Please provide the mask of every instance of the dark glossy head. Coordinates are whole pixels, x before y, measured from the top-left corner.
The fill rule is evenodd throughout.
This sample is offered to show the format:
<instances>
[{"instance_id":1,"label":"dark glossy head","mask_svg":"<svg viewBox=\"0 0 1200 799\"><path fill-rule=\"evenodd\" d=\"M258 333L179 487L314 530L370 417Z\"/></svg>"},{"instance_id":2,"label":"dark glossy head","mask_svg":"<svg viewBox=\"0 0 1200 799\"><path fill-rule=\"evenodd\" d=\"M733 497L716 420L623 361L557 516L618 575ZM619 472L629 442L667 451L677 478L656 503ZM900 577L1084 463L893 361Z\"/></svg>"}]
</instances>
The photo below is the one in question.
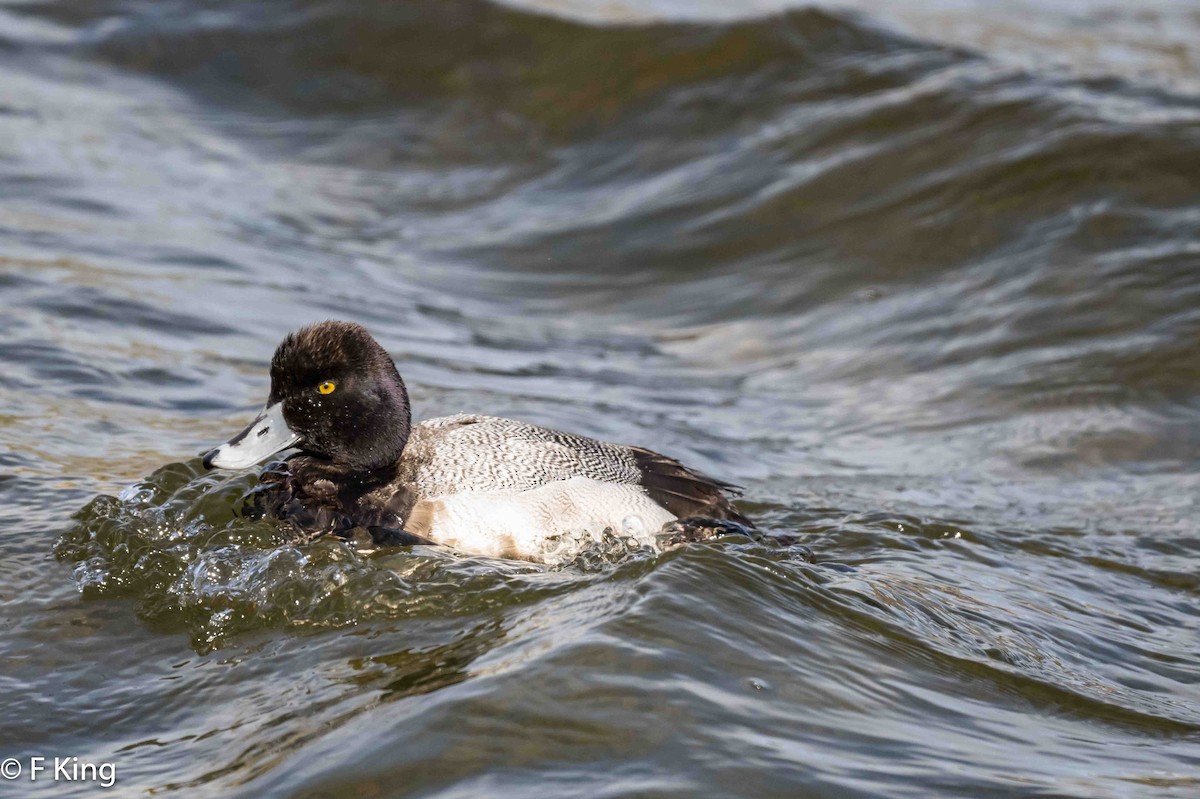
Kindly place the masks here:
<instances>
[{"instance_id":1,"label":"dark glossy head","mask_svg":"<svg viewBox=\"0 0 1200 799\"><path fill-rule=\"evenodd\" d=\"M271 389L266 410L244 432L205 455L205 466L236 468L250 465L292 445L350 471L367 471L397 462L410 434L410 411L406 389L391 358L361 325L328 320L288 334L276 350L271 365Z\"/></svg>"}]
</instances>

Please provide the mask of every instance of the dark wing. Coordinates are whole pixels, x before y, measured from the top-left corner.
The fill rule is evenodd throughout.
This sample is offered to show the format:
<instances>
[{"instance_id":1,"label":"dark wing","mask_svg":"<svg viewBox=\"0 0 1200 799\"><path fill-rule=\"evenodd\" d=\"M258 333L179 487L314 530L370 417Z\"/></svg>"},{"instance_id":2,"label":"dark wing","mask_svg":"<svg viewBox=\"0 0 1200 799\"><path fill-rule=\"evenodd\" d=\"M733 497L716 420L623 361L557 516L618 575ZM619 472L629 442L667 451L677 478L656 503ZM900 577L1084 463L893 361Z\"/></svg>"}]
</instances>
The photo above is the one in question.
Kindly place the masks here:
<instances>
[{"instance_id":1,"label":"dark wing","mask_svg":"<svg viewBox=\"0 0 1200 799\"><path fill-rule=\"evenodd\" d=\"M733 506L726 494L740 495L741 491L738 486L713 478L685 467L677 460L643 448L630 446L629 449L641 474L640 483L653 500L678 517L702 516L729 520L750 528L754 527L753 523Z\"/></svg>"}]
</instances>

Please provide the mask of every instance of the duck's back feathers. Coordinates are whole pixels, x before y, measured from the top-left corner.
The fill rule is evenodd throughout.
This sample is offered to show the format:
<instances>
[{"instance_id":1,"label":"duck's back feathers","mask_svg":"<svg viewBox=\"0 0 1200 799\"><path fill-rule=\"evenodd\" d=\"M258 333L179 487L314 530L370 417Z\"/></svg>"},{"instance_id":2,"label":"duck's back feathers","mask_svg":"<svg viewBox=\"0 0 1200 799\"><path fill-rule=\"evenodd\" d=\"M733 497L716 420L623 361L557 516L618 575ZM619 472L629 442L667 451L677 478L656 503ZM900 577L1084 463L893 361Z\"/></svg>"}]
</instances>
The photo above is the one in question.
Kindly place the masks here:
<instances>
[{"instance_id":1,"label":"duck's back feathers","mask_svg":"<svg viewBox=\"0 0 1200 799\"><path fill-rule=\"evenodd\" d=\"M440 495L464 492L523 491L577 476L617 484L635 485L640 482L640 473L630 448L557 431L512 419L469 414L430 419L414 426L402 460L403 475L414 484L422 495Z\"/></svg>"}]
</instances>

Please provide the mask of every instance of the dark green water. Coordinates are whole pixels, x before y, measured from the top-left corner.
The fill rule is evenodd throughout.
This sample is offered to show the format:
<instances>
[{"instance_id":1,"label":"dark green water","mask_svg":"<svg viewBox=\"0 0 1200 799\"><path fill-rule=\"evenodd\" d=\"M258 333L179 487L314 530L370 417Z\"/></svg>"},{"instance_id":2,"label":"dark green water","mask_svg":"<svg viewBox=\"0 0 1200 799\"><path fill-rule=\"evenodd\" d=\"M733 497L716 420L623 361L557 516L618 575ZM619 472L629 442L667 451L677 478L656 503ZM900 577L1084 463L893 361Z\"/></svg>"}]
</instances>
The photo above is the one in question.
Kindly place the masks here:
<instances>
[{"instance_id":1,"label":"dark green water","mask_svg":"<svg viewBox=\"0 0 1200 799\"><path fill-rule=\"evenodd\" d=\"M585 22L540 13L589 4L503 6L474 2L44 0L0 5L0 725L0 758L71 757L116 765L114 795L173 797L1197 797L1200 787L1200 70L1190 44L1200 19L1186 4L1156 0L1135 14L1063 0L1051 24L1014 1L931 21L929 4L889 4L885 18L864 2L739 21L734 3L706 22L680 2L656 5L660 21L632 26L597 2ZM263 401L270 353L285 330L330 316L365 323L398 360L421 418L467 410L506 415L663 451L747 487L743 507L769 531L796 535L817 554L734 539L660 555L597 553L561 570L418 549L367 558L333 542L298 549L232 512L251 476L203 473L195 453L237 430ZM3 796L96 796L100 787L23 777L0 785Z\"/></svg>"}]
</instances>

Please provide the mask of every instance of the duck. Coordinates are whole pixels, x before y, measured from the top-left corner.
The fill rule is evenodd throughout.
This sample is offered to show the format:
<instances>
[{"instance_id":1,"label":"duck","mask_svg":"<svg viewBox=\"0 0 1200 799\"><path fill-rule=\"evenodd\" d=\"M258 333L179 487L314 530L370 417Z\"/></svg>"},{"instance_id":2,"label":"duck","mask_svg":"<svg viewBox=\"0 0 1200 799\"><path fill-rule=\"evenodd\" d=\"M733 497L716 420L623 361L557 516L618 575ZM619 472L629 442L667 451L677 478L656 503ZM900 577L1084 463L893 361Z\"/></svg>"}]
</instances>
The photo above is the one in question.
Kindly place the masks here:
<instances>
[{"instance_id":1,"label":"duck","mask_svg":"<svg viewBox=\"0 0 1200 799\"><path fill-rule=\"evenodd\" d=\"M288 449L297 452L263 468L246 498L246 515L279 520L295 539L309 541L333 534L366 549L420 544L448 547L470 555L547 562L565 558L606 535L657 551L729 533L749 534L755 526L731 501L740 488L686 466L673 458L642 447L611 443L509 418L463 413L412 423L409 394L393 359L362 325L330 319L286 334L270 361L270 392L264 410L238 434L201 455L205 469L245 470Z\"/></svg>"}]
</instances>

